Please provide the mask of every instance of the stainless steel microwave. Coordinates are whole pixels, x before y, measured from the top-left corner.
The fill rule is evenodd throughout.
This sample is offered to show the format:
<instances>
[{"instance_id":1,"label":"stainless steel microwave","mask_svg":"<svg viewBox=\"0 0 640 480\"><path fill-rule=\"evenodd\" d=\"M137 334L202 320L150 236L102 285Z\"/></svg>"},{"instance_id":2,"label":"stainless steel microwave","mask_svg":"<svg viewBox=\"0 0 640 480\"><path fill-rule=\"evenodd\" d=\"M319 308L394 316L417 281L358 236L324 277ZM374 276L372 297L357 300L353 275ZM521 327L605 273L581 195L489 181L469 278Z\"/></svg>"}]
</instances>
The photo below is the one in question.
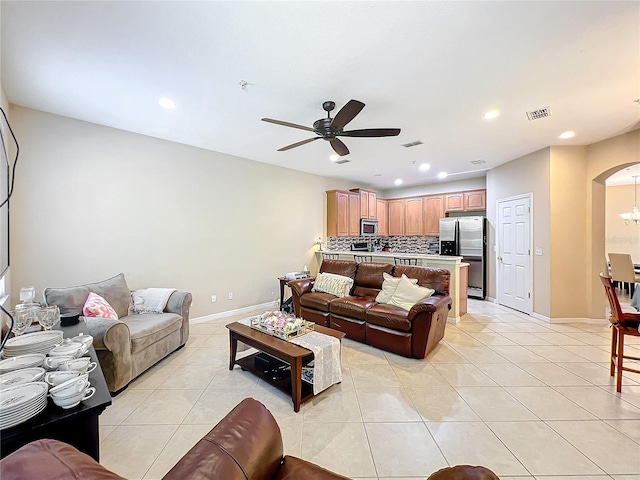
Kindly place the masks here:
<instances>
[{"instance_id":1,"label":"stainless steel microwave","mask_svg":"<svg viewBox=\"0 0 640 480\"><path fill-rule=\"evenodd\" d=\"M374 236L378 235L378 220L360 219L360 236Z\"/></svg>"}]
</instances>

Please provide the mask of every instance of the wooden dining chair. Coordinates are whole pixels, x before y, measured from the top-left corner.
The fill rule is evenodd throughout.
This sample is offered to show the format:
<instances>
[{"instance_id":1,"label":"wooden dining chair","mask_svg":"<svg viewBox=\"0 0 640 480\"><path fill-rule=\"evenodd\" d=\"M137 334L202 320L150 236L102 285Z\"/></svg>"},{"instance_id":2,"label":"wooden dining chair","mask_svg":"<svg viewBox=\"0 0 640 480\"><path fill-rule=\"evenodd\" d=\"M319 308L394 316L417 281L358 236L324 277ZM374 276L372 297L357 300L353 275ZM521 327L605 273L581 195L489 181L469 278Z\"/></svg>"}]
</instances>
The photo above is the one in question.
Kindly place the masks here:
<instances>
[{"instance_id":1,"label":"wooden dining chair","mask_svg":"<svg viewBox=\"0 0 640 480\"><path fill-rule=\"evenodd\" d=\"M339 254L322 253L322 257L323 259L338 260L339 258Z\"/></svg>"},{"instance_id":2,"label":"wooden dining chair","mask_svg":"<svg viewBox=\"0 0 640 480\"><path fill-rule=\"evenodd\" d=\"M627 359L640 361L640 357L636 357L624 355L624 337L627 335L640 337L639 327L640 325L640 313L623 312L622 310L611 278L600 272L600 277L605 289L606 294L609 302L611 313L609 320L612 327L612 335L610 365L610 372L611 376L616 375L616 388L617 392L621 392L622 382L622 371L628 371L640 374L640 370L627 367L623 365L623 359Z\"/></svg>"},{"instance_id":3,"label":"wooden dining chair","mask_svg":"<svg viewBox=\"0 0 640 480\"><path fill-rule=\"evenodd\" d=\"M633 261L630 254L613 253L609 253L610 269L610 275L613 281L629 284L628 292L631 296L634 293L635 283L640 282L640 276L635 273Z\"/></svg>"},{"instance_id":4,"label":"wooden dining chair","mask_svg":"<svg viewBox=\"0 0 640 480\"><path fill-rule=\"evenodd\" d=\"M357 263L368 262L372 262L372 256L362 255L355 255L354 253L354 261Z\"/></svg>"},{"instance_id":5,"label":"wooden dining chair","mask_svg":"<svg viewBox=\"0 0 640 480\"><path fill-rule=\"evenodd\" d=\"M394 264L397 265L419 265L418 260L420 259L414 258L398 257L394 257Z\"/></svg>"}]
</instances>

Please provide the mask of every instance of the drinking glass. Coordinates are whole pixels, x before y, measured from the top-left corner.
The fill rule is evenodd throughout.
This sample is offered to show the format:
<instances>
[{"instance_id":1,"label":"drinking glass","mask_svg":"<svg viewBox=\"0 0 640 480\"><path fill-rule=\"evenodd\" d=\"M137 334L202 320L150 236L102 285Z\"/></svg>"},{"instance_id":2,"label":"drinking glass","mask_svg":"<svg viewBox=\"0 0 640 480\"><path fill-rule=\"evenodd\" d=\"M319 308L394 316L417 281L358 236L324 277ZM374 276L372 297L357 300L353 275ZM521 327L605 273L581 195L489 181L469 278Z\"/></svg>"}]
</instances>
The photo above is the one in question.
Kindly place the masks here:
<instances>
[{"instance_id":1,"label":"drinking glass","mask_svg":"<svg viewBox=\"0 0 640 480\"><path fill-rule=\"evenodd\" d=\"M18 309L13 312L14 323L12 333L13 331L14 336L18 336L24 333L29 326L31 325L33 318L32 312L28 309Z\"/></svg>"},{"instance_id":2,"label":"drinking glass","mask_svg":"<svg viewBox=\"0 0 640 480\"><path fill-rule=\"evenodd\" d=\"M40 324L44 327L45 331L50 330L60 321L60 314L59 307L56 305L52 306L44 307L38 310L38 320Z\"/></svg>"}]
</instances>

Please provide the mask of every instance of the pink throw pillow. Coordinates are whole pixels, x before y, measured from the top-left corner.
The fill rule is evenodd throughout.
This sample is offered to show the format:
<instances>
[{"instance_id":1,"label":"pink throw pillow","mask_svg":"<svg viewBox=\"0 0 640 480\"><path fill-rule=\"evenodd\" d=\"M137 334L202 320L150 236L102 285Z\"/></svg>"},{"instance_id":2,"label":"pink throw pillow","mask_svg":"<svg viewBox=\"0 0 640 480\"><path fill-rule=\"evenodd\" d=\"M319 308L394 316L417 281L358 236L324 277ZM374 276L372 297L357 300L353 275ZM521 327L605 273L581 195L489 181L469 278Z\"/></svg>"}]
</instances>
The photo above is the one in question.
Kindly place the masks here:
<instances>
[{"instance_id":1,"label":"pink throw pillow","mask_svg":"<svg viewBox=\"0 0 640 480\"><path fill-rule=\"evenodd\" d=\"M83 314L87 317L98 317L108 319L118 320L119 318L116 312L106 300L101 296L91 292L86 301L83 308Z\"/></svg>"}]
</instances>

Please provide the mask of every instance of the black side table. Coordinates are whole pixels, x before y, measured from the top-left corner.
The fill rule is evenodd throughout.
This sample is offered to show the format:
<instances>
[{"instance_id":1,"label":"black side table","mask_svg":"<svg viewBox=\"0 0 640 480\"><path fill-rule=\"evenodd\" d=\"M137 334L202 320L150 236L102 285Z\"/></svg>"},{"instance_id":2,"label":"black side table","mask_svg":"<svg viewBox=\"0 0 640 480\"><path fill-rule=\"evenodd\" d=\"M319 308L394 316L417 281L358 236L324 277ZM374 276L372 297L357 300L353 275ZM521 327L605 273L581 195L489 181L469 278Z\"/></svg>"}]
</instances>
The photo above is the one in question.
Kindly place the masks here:
<instances>
[{"instance_id":1,"label":"black side table","mask_svg":"<svg viewBox=\"0 0 640 480\"><path fill-rule=\"evenodd\" d=\"M89 381L96 391L92 397L73 408L65 410L57 406L48 398L48 404L44 411L25 422L10 428L0 431L1 446L0 451L0 458L3 458L24 445L35 440L47 438L59 440L69 444L92 457L99 462L99 426L98 418L107 406L111 405L111 397L94 348L91 346L89 352L92 361L96 362L98 366L89 375ZM88 334L85 322L81 320L79 324L66 327L57 326L56 329L63 330L65 338L71 338L81 333Z\"/></svg>"}]
</instances>

